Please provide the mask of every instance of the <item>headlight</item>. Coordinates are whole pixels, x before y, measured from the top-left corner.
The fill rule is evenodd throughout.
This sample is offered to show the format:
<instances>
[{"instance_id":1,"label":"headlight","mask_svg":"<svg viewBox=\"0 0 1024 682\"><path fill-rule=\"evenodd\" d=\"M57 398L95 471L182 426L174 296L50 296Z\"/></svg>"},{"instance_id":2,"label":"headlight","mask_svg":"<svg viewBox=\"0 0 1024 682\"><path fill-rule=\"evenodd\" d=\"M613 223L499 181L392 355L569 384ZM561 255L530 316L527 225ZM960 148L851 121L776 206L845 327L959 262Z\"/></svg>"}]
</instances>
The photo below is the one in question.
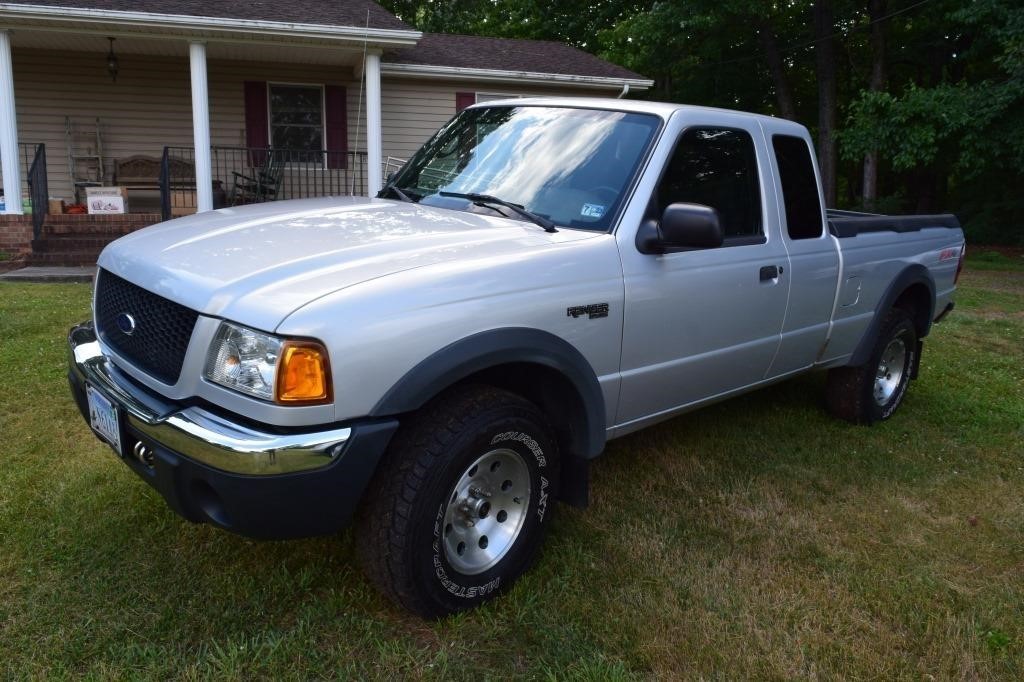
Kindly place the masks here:
<instances>
[{"instance_id":1,"label":"headlight","mask_svg":"<svg viewBox=\"0 0 1024 682\"><path fill-rule=\"evenodd\" d=\"M329 368L326 350L319 343L303 340L290 340L249 329L227 322L222 322L209 350L204 375L208 380L254 397L291 405L325 403L331 400Z\"/></svg>"}]
</instances>

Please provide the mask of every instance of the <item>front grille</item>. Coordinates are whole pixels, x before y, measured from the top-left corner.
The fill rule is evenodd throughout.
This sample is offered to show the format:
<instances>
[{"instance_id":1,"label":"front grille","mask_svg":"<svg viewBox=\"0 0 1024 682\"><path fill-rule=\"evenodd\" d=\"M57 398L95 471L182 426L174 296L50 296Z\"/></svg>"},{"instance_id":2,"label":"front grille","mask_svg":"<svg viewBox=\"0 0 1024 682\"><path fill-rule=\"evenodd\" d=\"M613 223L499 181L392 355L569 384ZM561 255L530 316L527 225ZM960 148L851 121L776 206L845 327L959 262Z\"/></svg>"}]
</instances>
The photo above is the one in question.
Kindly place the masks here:
<instances>
[{"instance_id":1,"label":"front grille","mask_svg":"<svg viewBox=\"0 0 1024 682\"><path fill-rule=\"evenodd\" d=\"M96 325L100 338L122 356L164 383L173 385L177 382L188 346L198 315L195 311L152 293L104 270L100 270L96 290ZM117 323L122 315L131 316L135 329L129 334ZM133 325L123 324L127 329Z\"/></svg>"}]
</instances>

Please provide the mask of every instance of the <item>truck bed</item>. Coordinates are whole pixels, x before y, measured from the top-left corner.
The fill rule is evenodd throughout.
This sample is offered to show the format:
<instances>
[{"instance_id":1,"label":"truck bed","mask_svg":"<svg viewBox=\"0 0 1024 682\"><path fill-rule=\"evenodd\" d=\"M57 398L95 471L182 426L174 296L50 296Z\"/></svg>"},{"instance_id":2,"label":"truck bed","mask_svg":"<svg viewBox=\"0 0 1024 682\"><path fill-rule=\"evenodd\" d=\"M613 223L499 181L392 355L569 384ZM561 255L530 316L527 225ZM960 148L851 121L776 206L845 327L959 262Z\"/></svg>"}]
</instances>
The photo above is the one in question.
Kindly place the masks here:
<instances>
[{"instance_id":1,"label":"truck bed","mask_svg":"<svg viewBox=\"0 0 1024 682\"><path fill-rule=\"evenodd\" d=\"M923 229L941 227L959 230L961 226L957 217L951 214L896 216L827 209L826 215L830 232L838 238L854 237L863 233L886 231L900 233L919 231Z\"/></svg>"}]
</instances>

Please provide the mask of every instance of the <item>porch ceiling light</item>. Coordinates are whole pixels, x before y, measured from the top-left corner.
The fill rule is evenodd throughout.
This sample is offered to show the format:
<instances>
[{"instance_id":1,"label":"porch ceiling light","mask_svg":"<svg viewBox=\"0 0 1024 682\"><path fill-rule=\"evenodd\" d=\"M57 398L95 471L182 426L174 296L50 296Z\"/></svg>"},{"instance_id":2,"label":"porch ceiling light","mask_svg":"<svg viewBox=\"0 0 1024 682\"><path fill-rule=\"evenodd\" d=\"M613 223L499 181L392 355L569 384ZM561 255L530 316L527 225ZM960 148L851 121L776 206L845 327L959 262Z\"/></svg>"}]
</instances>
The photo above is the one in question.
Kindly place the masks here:
<instances>
[{"instance_id":1,"label":"porch ceiling light","mask_svg":"<svg viewBox=\"0 0 1024 682\"><path fill-rule=\"evenodd\" d=\"M115 38L111 37L107 37L108 41L110 41L110 48L107 57L107 70L112 79L113 82L116 82L117 77L119 70L119 62L114 50L114 44Z\"/></svg>"}]
</instances>

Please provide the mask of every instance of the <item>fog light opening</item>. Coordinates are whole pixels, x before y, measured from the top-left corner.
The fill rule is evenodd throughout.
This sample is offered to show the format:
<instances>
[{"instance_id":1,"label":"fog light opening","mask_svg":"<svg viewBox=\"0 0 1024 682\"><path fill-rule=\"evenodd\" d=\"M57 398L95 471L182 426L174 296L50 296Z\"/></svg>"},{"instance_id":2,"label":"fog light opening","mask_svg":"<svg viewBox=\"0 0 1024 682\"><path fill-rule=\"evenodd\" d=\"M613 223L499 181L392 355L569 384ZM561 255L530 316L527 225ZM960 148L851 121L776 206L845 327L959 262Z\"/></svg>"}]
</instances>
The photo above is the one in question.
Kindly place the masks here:
<instances>
[{"instance_id":1,"label":"fog light opening","mask_svg":"<svg viewBox=\"0 0 1024 682\"><path fill-rule=\"evenodd\" d=\"M215 524L230 529L231 524L219 495L208 483L200 479L193 479L191 483L193 499L201 512L207 519Z\"/></svg>"}]
</instances>

